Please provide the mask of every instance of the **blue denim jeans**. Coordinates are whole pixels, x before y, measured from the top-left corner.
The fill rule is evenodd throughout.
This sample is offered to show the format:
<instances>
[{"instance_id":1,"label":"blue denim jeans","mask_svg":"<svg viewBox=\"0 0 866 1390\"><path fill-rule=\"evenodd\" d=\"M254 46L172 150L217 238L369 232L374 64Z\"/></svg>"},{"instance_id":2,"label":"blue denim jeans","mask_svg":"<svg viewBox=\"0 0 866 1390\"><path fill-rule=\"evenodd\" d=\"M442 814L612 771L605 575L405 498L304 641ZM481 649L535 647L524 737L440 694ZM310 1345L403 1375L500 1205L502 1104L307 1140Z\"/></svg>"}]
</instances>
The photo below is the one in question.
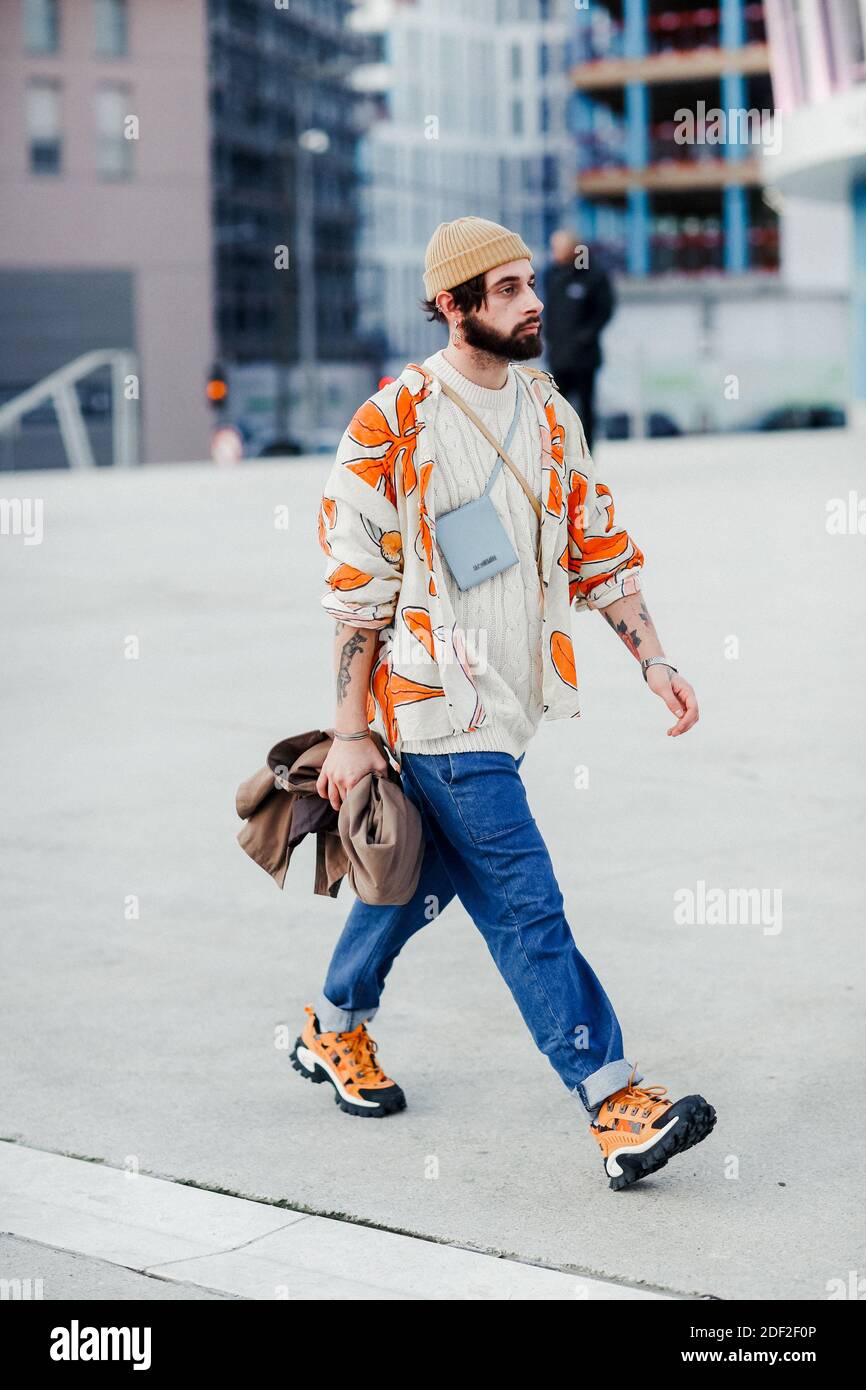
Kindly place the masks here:
<instances>
[{"instance_id":1,"label":"blue denim jeans","mask_svg":"<svg viewBox=\"0 0 866 1390\"><path fill-rule=\"evenodd\" d=\"M595 973L575 946L549 853L530 809L519 770L525 754L516 760L506 752L479 751L438 754L401 753L403 790L421 812L426 845L416 893L406 904L370 906L356 899L337 944L315 1009L322 1031L347 1031L376 1015L388 971L401 948L457 895L482 935L536 1043L566 1085L594 1118L604 1098L628 1083L632 1068L624 1056L621 1030L612 1005Z\"/></svg>"}]
</instances>

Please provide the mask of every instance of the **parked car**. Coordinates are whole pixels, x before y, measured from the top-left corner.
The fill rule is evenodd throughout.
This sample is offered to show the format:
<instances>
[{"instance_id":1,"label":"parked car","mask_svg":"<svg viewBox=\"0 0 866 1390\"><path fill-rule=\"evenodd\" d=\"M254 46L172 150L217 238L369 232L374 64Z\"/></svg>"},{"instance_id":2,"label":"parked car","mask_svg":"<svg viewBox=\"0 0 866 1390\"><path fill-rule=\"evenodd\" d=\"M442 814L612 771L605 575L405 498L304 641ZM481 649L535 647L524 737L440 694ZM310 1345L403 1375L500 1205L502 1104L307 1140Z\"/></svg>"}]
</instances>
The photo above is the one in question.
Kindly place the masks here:
<instances>
[{"instance_id":1,"label":"parked car","mask_svg":"<svg viewBox=\"0 0 866 1390\"><path fill-rule=\"evenodd\" d=\"M764 431L806 429L835 428L846 427L846 412L839 406L823 404L824 405L791 405L778 407L761 416L756 423L748 428Z\"/></svg>"},{"instance_id":2,"label":"parked car","mask_svg":"<svg viewBox=\"0 0 866 1390\"><path fill-rule=\"evenodd\" d=\"M289 439L279 439L270 441L259 450L257 457L261 458L283 456L298 456L304 453L302 446L297 441Z\"/></svg>"},{"instance_id":3,"label":"parked car","mask_svg":"<svg viewBox=\"0 0 866 1390\"><path fill-rule=\"evenodd\" d=\"M645 417L645 431L647 436L654 438L680 436L683 432L672 418L660 412L650 412ZM610 440L619 440L631 438L631 416L624 412L603 417L604 437Z\"/></svg>"}]
</instances>

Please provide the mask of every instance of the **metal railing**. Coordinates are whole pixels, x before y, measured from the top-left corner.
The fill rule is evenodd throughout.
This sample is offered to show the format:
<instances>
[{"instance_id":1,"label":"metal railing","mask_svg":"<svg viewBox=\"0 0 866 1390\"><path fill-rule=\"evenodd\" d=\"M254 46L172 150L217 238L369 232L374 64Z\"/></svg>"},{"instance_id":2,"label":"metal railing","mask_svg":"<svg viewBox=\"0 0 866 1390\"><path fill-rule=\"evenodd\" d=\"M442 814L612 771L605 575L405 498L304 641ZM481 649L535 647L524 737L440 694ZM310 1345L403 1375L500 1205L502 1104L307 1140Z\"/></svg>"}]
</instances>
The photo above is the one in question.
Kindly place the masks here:
<instances>
[{"instance_id":1,"label":"metal railing","mask_svg":"<svg viewBox=\"0 0 866 1390\"><path fill-rule=\"evenodd\" d=\"M27 414L49 401L53 402L66 455L71 469L96 468L96 463L76 387L77 383L95 371L109 366L111 373L111 406L113 461L116 466L134 466L138 461L138 380L135 354L128 350L108 349L85 353L47 376L0 407L0 438L13 432ZM127 389L131 382L135 383L135 394L130 396Z\"/></svg>"}]
</instances>

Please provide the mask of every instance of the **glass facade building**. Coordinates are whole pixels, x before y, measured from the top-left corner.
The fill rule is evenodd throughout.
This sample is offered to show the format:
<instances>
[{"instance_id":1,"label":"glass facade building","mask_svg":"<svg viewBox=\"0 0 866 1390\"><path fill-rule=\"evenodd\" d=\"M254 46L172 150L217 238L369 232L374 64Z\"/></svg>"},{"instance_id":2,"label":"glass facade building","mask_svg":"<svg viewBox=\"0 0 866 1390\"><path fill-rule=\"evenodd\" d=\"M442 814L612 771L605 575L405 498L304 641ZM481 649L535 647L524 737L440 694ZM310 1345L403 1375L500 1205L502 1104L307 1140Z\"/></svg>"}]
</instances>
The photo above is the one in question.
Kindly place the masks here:
<instances>
[{"instance_id":1,"label":"glass facade building","mask_svg":"<svg viewBox=\"0 0 866 1390\"><path fill-rule=\"evenodd\" d=\"M566 124L569 94L568 37L573 6L566 0L397 0L360 4L356 22L381 36L382 62L378 80L383 117L372 125L359 151L364 182L361 315L366 329L382 341L389 373L443 345L443 326L427 321L418 303L424 294L422 274L427 242L438 224L470 213L515 229L533 250L536 268L546 259L548 240L574 196L575 148Z\"/></svg>"},{"instance_id":2,"label":"glass facade building","mask_svg":"<svg viewBox=\"0 0 866 1390\"><path fill-rule=\"evenodd\" d=\"M372 355L358 325L355 273L359 214L358 144L363 100L350 85L351 70L377 56L376 41L349 29L350 0L293 0L287 8L245 0L209 0L211 138L215 251L216 322L220 353L227 362L297 361L300 355L302 277L313 278L316 289L316 358L347 361ZM279 247L286 247L287 264L279 263Z\"/></svg>"}]
</instances>

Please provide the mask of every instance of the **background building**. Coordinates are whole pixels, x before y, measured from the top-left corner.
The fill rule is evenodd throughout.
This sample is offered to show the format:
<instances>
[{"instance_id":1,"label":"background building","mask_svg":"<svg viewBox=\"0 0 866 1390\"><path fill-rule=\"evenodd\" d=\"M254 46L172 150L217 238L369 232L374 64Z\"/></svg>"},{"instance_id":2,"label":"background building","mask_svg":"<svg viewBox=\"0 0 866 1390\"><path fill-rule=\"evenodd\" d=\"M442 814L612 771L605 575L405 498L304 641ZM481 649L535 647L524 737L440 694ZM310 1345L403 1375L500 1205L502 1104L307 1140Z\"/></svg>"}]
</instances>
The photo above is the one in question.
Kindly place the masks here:
<instances>
[{"instance_id":1,"label":"background building","mask_svg":"<svg viewBox=\"0 0 866 1390\"><path fill-rule=\"evenodd\" d=\"M608 433L738 428L767 421L768 414L824 405L838 422L846 397L847 274L832 255L844 242L844 228L824 222L819 230L808 210L792 206L780 221L777 200L766 193L767 171L778 143L763 6L734 0L696 9L688 0L593 0L592 6L574 9L571 126L580 160L573 217L580 236L617 275L619 310L605 335L606 364L599 384ZM809 275L792 276L789 269L820 230L832 254Z\"/></svg>"},{"instance_id":2,"label":"background building","mask_svg":"<svg viewBox=\"0 0 866 1390\"><path fill-rule=\"evenodd\" d=\"M362 321L367 331L383 339L386 371L396 373L413 357L428 355L443 344L443 326L428 322L418 304L424 293L422 274L427 243L438 223L471 213L512 227L533 249L539 263L546 259L548 238L572 196L576 151L566 125L569 84L567 53L571 7L561 0L361 0L353 23L382 37L382 65L378 74L383 103L381 119L371 126L360 152L364 181L364 237L361 245Z\"/></svg>"},{"instance_id":3,"label":"background building","mask_svg":"<svg viewBox=\"0 0 866 1390\"><path fill-rule=\"evenodd\" d=\"M762 4L731 0L697 10L686 0L599 0L576 13L573 126L580 150L579 212L587 233L613 264L632 275L678 271L722 270L729 273L778 269L778 230L776 214L761 198L760 148L736 138L688 142L678 139L678 112L738 108L769 111L772 105Z\"/></svg>"},{"instance_id":4,"label":"background building","mask_svg":"<svg viewBox=\"0 0 866 1390\"><path fill-rule=\"evenodd\" d=\"M738 428L784 422L811 409L814 418L840 422L847 396L848 261L843 223L796 202L780 217L778 199L766 189L768 150L775 150L770 56L762 4L731 0L697 10L685 0L596 0L582 7L563 0L481 0L470 8L454 0L360 0L353 24L382 36L382 113L359 148L364 181L360 321L366 333L382 337L388 374L442 344L442 327L427 322L419 307L424 250L436 224L470 211L516 228L533 249L539 269L548 259L548 236L555 226L568 223L615 278L618 309L604 336L605 364L598 383L602 432L610 435ZM820 236L829 254L807 271L809 247Z\"/></svg>"},{"instance_id":5,"label":"background building","mask_svg":"<svg viewBox=\"0 0 866 1390\"><path fill-rule=\"evenodd\" d=\"M421 312L425 245L438 223L471 212L511 226L532 246L538 272L547 264L551 230L567 224L614 277L618 309L604 333L598 404L601 437L839 421L851 394L866 400L863 192L863 0L722 0L699 10L676 0L290 0L8 0L0 6L0 193L0 405L91 348L127 349L137 353L143 461L207 457L214 424L237 423L249 454L333 448L355 408L382 378L443 344L443 330ZM0 468L64 464L53 405L44 405L16 433L0 432ZM106 371L77 387L98 463L113 458ZM216 409L206 403L205 382L216 365L227 383L228 395Z\"/></svg>"},{"instance_id":6,"label":"background building","mask_svg":"<svg viewBox=\"0 0 866 1390\"><path fill-rule=\"evenodd\" d=\"M376 103L355 88L356 75L379 56L377 37L349 29L350 0L294 0L285 7L253 0L209 0L214 235L216 244L215 309L219 357L229 372L229 417L239 422L252 449L283 439L311 447L337 440L358 400L374 385L379 344L367 335L359 318L356 261L360 224L358 141Z\"/></svg>"},{"instance_id":7,"label":"background building","mask_svg":"<svg viewBox=\"0 0 866 1390\"><path fill-rule=\"evenodd\" d=\"M851 381L855 424L866 426L866 0L767 0L766 9L771 45L775 100L781 111L784 137L779 156L768 162L767 175L783 195L785 205L796 203L810 206L812 218L824 228L843 223L850 234L850 253L837 257L840 270L849 280L851 295ZM834 258L839 245L826 236L814 238L797 265L798 280L814 273L812 264Z\"/></svg>"},{"instance_id":8,"label":"background building","mask_svg":"<svg viewBox=\"0 0 866 1390\"><path fill-rule=\"evenodd\" d=\"M91 348L133 348L139 361L142 459L158 461L207 456L210 423L202 388L213 351L211 235L208 157L207 28L203 0L6 0L0 7L0 312L0 401L4 401ZM0 441L0 467L51 466L65 459L50 407L13 438ZM107 392L98 379L86 386L90 432L98 462L110 462Z\"/></svg>"}]
</instances>

